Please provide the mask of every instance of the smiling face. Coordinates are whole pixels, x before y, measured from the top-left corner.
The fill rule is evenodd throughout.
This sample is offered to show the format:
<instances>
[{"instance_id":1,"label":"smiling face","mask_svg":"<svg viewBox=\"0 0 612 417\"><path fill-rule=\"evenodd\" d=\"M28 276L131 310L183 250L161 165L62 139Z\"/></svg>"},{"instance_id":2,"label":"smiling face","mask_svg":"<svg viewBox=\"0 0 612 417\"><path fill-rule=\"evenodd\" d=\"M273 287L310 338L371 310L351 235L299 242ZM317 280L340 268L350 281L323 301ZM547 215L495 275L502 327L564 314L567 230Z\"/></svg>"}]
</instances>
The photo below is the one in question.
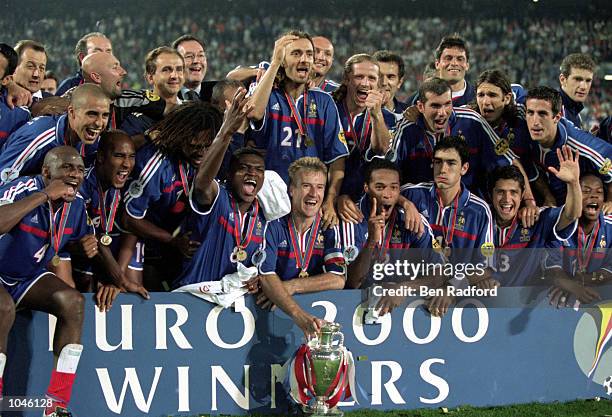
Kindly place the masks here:
<instances>
[{"instance_id":1,"label":"smiling face","mask_svg":"<svg viewBox=\"0 0 612 417\"><path fill-rule=\"evenodd\" d=\"M324 198L326 182L326 176L322 171L307 169L302 169L296 176L295 184L292 182L289 188L289 193L291 200L292 210L292 214L305 218L313 218L318 214Z\"/></svg>"},{"instance_id":2,"label":"smiling face","mask_svg":"<svg viewBox=\"0 0 612 417\"><path fill-rule=\"evenodd\" d=\"M243 154L230 168L229 181L235 196L242 202L252 203L255 199L257 194L263 185L265 166L263 158L257 155L251 154Z\"/></svg>"},{"instance_id":3,"label":"smiling face","mask_svg":"<svg viewBox=\"0 0 612 417\"><path fill-rule=\"evenodd\" d=\"M313 71L314 53L313 46L309 39L304 38L300 38L291 43L286 47L283 65L287 78L297 84L304 84L308 82L312 69Z\"/></svg>"},{"instance_id":4,"label":"smiling face","mask_svg":"<svg viewBox=\"0 0 612 417\"><path fill-rule=\"evenodd\" d=\"M496 216L497 222L501 227L506 227L510 224L517 214L520 207L523 192L522 191L519 182L513 179L499 179L493 188L492 193L492 201Z\"/></svg>"},{"instance_id":5,"label":"smiling face","mask_svg":"<svg viewBox=\"0 0 612 417\"><path fill-rule=\"evenodd\" d=\"M76 134L82 142L89 145L94 143L98 138L103 129L107 126L110 112L110 101L107 97L101 98L93 96L89 96L84 98L81 103L68 105L68 114L69 126Z\"/></svg>"},{"instance_id":6,"label":"smiling face","mask_svg":"<svg viewBox=\"0 0 612 417\"><path fill-rule=\"evenodd\" d=\"M582 218L590 222L596 221L601 211L602 206L604 202L604 186L600 178L592 175L586 175L580 179L580 184L582 192Z\"/></svg>"},{"instance_id":7,"label":"smiling face","mask_svg":"<svg viewBox=\"0 0 612 417\"><path fill-rule=\"evenodd\" d=\"M385 219L389 218L393 209L397 203L400 193L400 182L399 173L396 171L388 169L378 169L373 171L372 171L369 183L365 184L364 189L371 199L376 198L377 202L377 210L382 211L383 207L385 211Z\"/></svg>"},{"instance_id":8,"label":"smiling face","mask_svg":"<svg viewBox=\"0 0 612 417\"><path fill-rule=\"evenodd\" d=\"M460 81L463 81L466 73L469 68L466 52L465 50L457 47L450 48L445 48L442 52L440 58L435 61L435 67L439 72L441 78L447 81L451 84L454 84Z\"/></svg>"},{"instance_id":9,"label":"smiling face","mask_svg":"<svg viewBox=\"0 0 612 417\"><path fill-rule=\"evenodd\" d=\"M313 38L314 50L314 71L316 77L324 77L328 73L331 68L333 62L334 50L332 43L325 37L318 36Z\"/></svg>"},{"instance_id":10,"label":"smiling face","mask_svg":"<svg viewBox=\"0 0 612 417\"><path fill-rule=\"evenodd\" d=\"M122 92L122 86L123 80L127 73L122 67L118 59L112 55L105 53L96 53L99 63L98 72L99 82L97 82L108 97L114 100L120 96Z\"/></svg>"},{"instance_id":11,"label":"smiling face","mask_svg":"<svg viewBox=\"0 0 612 417\"><path fill-rule=\"evenodd\" d=\"M477 102L480 114L485 118L489 124L496 124L500 119L506 106L511 103L512 93L503 94L502 89L494 84L483 82L477 88L477 95L476 93Z\"/></svg>"},{"instance_id":12,"label":"smiling face","mask_svg":"<svg viewBox=\"0 0 612 417\"><path fill-rule=\"evenodd\" d=\"M585 101L589 93L593 79L593 72L587 69L576 68L572 67L569 75L567 78L563 73L559 76L561 87L566 94L573 100L581 103Z\"/></svg>"},{"instance_id":13,"label":"smiling face","mask_svg":"<svg viewBox=\"0 0 612 417\"><path fill-rule=\"evenodd\" d=\"M14 73L14 81L25 88L32 93L39 91L41 87L41 83L44 78L47 59L45 52L35 50L31 48L23 49L20 59L20 61Z\"/></svg>"},{"instance_id":14,"label":"smiling face","mask_svg":"<svg viewBox=\"0 0 612 417\"><path fill-rule=\"evenodd\" d=\"M450 116L452 112L452 102L450 88L447 92L441 95L437 95L432 92L426 92L425 94L426 100L424 104L421 100L417 100L417 108L423 115L427 128L434 133L442 133L446 130Z\"/></svg>"},{"instance_id":15,"label":"smiling face","mask_svg":"<svg viewBox=\"0 0 612 417\"><path fill-rule=\"evenodd\" d=\"M53 180L60 180L71 187L73 192L63 199L67 202L73 202L76 198L77 192L83 182L85 169L82 158L74 148L64 147L52 149L56 156L49 161L46 156L45 163L42 168L42 175L46 185Z\"/></svg>"},{"instance_id":16,"label":"smiling face","mask_svg":"<svg viewBox=\"0 0 612 417\"><path fill-rule=\"evenodd\" d=\"M121 134L116 134L105 153L98 153L97 161L98 171L98 176L103 184L106 184L118 189L123 188L128 178L134 167L135 163L136 150L134 144L128 135Z\"/></svg>"},{"instance_id":17,"label":"smiling face","mask_svg":"<svg viewBox=\"0 0 612 417\"><path fill-rule=\"evenodd\" d=\"M184 82L184 68L183 59L175 53L161 53L155 60L156 71L152 74L147 74L147 80L153 87L153 91L158 95L167 101L171 100L175 100Z\"/></svg>"},{"instance_id":18,"label":"smiling face","mask_svg":"<svg viewBox=\"0 0 612 417\"><path fill-rule=\"evenodd\" d=\"M176 49L183 57L186 70L185 79L185 85L189 88L195 88L202 83L206 75L207 69L207 57L203 47L200 43L194 40L189 40L181 42Z\"/></svg>"},{"instance_id":19,"label":"smiling face","mask_svg":"<svg viewBox=\"0 0 612 417\"><path fill-rule=\"evenodd\" d=\"M347 85L347 98L353 101L356 107L363 109L366 105L366 100L370 91L378 89L379 77L379 66L373 62L367 61L352 64L352 71L349 75L346 81Z\"/></svg>"}]
</instances>

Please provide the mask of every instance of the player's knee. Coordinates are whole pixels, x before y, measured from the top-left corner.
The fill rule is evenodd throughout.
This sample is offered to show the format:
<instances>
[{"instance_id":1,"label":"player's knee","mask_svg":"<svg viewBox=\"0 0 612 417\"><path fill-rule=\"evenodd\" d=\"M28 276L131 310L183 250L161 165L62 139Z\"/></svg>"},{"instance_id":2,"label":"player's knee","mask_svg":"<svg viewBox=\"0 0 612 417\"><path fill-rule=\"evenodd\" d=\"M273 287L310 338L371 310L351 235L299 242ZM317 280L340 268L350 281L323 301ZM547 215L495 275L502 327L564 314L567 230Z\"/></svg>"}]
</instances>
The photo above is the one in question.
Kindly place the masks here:
<instances>
[{"instance_id":1,"label":"player's knee","mask_svg":"<svg viewBox=\"0 0 612 417\"><path fill-rule=\"evenodd\" d=\"M58 306L58 314L64 318L69 320L82 319L84 311L85 300L83 295L79 292L73 289L69 289L60 292L56 297Z\"/></svg>"}]
</instances>

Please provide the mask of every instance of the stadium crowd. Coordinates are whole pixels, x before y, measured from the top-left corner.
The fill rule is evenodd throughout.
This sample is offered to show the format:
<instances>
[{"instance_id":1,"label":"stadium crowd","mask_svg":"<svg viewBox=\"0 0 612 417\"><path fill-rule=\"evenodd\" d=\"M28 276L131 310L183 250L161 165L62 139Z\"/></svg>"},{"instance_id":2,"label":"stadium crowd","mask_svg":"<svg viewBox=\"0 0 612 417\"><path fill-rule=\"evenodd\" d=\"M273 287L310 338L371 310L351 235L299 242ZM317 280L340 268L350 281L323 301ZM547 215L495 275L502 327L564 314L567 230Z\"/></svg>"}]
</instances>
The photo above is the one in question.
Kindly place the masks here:
<instances>
[{"instance_id":1,"label":"stadium crowd","mask_svg":"<svg viewBox=\"0 0 612 417\"><path fill-rule=\"evenodd\" d=\"M318 332L323 321L300 308L293 295L334 289L379 287L384 291L373 307L382 316L403 303L402 290L421 287L494 289L500 286L547 285L551 304L561 307L598 300L597 286L612 282L612 159L607 99L600 88L599 125L593 131L581 114L599 82L596 62L608 53L602 22L565 22L457 21L445 28L435 19L322 19L312 22L296 18L210 17L203 26L171 12L165 19L120 16L97 23L95 32L81 33L84 19L47 20L39 25L18 28L16 21L5 22L19 38L0 44L0 326L0 397L8 336L17 308L47 311L58 318L53 344L54 363L47 395L53 402L44 416L65 417L81 352L84 291L94 292L100 311L107 311L121 292L135 292L148 299L150 291L171 290L189 293L226 307L242 296L253 296L262 308L280 307L306 335ZM432 315L443 316L456 299L450 294L430 297L426 306ZM59 86L44 77L50 68L58 75ZM80 68L68 75L69 57ZM408 31L420 36L402 37Z\"/></svg>"}]
</instances>

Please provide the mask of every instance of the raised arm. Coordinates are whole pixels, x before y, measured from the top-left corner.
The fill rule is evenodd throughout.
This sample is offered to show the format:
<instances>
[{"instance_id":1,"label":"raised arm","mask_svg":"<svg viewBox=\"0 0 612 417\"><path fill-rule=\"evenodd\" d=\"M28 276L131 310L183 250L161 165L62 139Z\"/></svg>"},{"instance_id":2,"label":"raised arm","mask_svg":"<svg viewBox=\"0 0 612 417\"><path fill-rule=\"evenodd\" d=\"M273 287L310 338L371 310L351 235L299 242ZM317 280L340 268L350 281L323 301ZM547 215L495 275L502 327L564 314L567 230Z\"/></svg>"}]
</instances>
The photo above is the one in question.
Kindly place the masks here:
<instances>
[{"instance_id":1,"label":"raised arm","mask_svg":"<svg viewBox=\"0 0 612 417\"><path fill-rule=\"evenodd\" d=\"M565 145L562 149L557 149L557 153L560 163L559 171L553 167L549 167L548 170L561 180L567 184L567 192L566 201L561 214L559 222L557 226L558 230L564 229L580 217L582 209L582 194L579 182L580 173L579 164L579 154L572 152L569 146Z\"/></svg>"}]
</instances>

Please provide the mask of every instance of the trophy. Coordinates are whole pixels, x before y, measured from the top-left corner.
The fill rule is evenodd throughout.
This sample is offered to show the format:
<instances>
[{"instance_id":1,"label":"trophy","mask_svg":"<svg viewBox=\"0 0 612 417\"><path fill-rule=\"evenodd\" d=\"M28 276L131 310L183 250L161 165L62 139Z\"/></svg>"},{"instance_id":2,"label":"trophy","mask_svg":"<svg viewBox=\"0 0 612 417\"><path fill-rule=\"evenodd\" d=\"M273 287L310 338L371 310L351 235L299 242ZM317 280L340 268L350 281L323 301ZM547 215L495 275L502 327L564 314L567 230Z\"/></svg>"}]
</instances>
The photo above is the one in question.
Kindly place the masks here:
<instances>
[{"instance_id":1,"label":"trophy","mask_svg":"<svg viewBox=\"0 0 612 417\"><path fill-rule=\"evenodd\" d=\"M296 354L291 370L295 376L292 392L293 398L302 404L304 414L311 417L321 417L326 416L341 417L344 413L335 407L343 395L346 398L351 396L351 389L354 384L354 366L352 355L343 345L344 335L339 331L340 325L336 323L330 323L326 322L322 327L318 337L309 341L307 345L302 345Z\"/></svg>"}]
</instances>

